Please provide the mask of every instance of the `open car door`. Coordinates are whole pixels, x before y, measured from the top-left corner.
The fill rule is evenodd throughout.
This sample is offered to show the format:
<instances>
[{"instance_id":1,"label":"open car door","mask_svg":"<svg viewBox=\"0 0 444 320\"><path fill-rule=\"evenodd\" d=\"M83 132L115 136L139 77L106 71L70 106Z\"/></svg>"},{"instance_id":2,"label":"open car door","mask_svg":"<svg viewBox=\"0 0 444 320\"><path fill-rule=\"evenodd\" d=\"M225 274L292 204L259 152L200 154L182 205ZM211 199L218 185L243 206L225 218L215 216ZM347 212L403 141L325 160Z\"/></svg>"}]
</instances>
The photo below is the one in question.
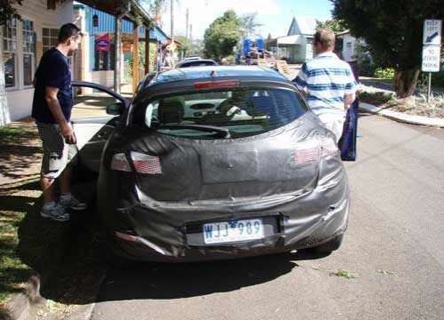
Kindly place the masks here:
<instances>
[{"instance_id":1,"label":"open car door","mask_svg":"<svg viewBox=\"0 0 444 320\"><path fill-rule=\"evenodd\" d=\"M76 97L71 119L77 139L79 165L85 167L89 170L98 173L100 166L101 155L105 144L108 138L112 133L120 121L121 116L128 107L131 100L102 85L89 82L79 81L73 81L72 86L78 88L84 87L95 89L93 94L78 96ZM107 108L111 105L115 106L115 108L120 110L119 115L113 115L107 114Z\"/></svg>"}]
</instances>

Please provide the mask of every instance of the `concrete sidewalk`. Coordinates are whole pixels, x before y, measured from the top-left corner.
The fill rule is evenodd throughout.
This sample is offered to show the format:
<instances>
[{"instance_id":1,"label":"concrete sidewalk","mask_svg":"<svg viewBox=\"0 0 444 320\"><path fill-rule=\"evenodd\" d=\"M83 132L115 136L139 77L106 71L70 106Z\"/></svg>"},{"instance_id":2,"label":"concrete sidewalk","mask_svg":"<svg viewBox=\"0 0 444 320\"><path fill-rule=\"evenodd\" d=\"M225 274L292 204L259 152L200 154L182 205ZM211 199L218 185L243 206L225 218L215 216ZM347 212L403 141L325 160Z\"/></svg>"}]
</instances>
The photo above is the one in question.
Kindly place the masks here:
<instances>
[{"instance_id":1,"label":"concrete sidewalk","mask_svg":"<svg viewBox=\"0 0 444 320\"><path fill-rule=\"evenodd\" d=\"M360 102L359 105L359 110L375 114L381 115L390 119L401 122L410 124L419 125L430 126L444 128L444 118L434 118L422 116L417 116L389 110L369 104Z\"/></svg>"},{"instance_id":2,"label":"concrete sidewalk","mask_svg":"<svg viewBox=\"0 0 444 320\"><path fill-rule=\"evenodd\" d=\"M28 132L29 139L20 145L8 144L7 147L3 146L0 151L0 160L2 169L0 173L0 190L11 187L26 181L36 180L40 171L41 161L41 143L38 137L37 130L33 117L26 117L10 123L6 127ZM91 94L80 95L75 98L75 103L72 114L72 120L80 118L90 118L106 116L106 106L116 101L104 93L95 92ZM133 95L131 86L123 86L121 92L124 97L129 98Z\"/></svg>"}]
</instances>

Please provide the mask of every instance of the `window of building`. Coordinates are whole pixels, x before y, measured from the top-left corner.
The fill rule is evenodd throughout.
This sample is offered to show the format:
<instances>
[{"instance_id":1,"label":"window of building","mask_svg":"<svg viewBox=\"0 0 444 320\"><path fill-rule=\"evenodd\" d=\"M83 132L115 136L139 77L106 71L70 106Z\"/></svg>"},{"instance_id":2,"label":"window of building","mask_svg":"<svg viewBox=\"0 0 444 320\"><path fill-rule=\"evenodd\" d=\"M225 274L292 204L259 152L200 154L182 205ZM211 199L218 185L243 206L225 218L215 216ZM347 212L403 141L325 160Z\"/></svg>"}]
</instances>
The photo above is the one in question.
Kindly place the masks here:
<instances>
[{"instance_id":1,"label":"window of building","mask_svg":"<svg viewBox=\"0 0 444 320\"><path fill-rule=\"evenodd\" d=\"M42 37L43 45L43 52L47 51L47 50L52 48L56 46L57 44L59 29L43 28L43 33Z\"/></svg>"},{"instance_id":2,"label":"window of building","mask_svg":"<svg viewBox=\"0 0 444 320\"><path fill-rule=\"evenodd\" d=\"M34 26L33 21L27 20L23 20L22 23L23 47L23 81L24 86L28 86L32 85L34 72L35 60L35 39Z\"/></svg>"},{"instance_id":3,"label":"window of building","mask_svg":"<svg viewBox=\"0 0 444 320\"><path fill-rule=\"evenodd\" d=\"M12 88L17 87L17 31L17 19L11 19L4 25L3 40L3 56L5 75L5 84L6 88Z\"/></svg>"}]
</instances>

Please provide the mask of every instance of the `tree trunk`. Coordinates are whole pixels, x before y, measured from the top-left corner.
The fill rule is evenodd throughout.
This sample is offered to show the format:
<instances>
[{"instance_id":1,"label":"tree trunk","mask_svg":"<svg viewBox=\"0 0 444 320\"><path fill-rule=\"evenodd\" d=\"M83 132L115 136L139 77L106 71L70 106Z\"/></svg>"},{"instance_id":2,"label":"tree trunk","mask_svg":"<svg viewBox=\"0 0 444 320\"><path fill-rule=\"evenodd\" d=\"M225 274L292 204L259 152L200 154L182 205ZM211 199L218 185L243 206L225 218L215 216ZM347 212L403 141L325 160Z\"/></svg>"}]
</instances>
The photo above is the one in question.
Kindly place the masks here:
<instances>
[{"instance_id":1,"label":"tree trunk","mask_svg":"<svg viewBox=\"0 0 444 320\"><path fill-rule=\"evenodd\" d=\"M0 44L0 126L3 126L11 122L10 117L7 101L5 83L5 76L4 69L3 54L2 47ZM2 38L2 32L0 29L0 38Z\"/></svg>"},{"instance_id":2,"label":"tree trunk","mask_svg":"<svg viewBox=\"0 0 444 320\"><path fill-rule=\"evenodd\" d=\"M394 77L394 87L397 98L405 98L413 95L416 88L418 79L420 71L417 67L413 69L401 70L396 70Z\"/></svg>"}]
</instances>

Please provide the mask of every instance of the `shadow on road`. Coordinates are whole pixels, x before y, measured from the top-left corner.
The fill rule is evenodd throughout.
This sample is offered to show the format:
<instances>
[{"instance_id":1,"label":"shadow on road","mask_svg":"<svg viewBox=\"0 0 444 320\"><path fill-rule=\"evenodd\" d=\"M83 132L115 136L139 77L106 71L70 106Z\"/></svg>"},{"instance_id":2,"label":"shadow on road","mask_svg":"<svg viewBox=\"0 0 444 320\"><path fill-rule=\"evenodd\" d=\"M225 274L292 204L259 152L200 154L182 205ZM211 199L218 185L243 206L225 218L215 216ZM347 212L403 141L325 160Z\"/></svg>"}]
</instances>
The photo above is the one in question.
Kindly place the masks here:
<instances>
[{"instance_id":1,"label":"shadow on road","mask_svg":"<svg viewBox=\"0 0 444 320\"><path fill-rule=\"evenodd\" d=\"M22 261L38 273L40 277L40 295L44 298L67 304L84 304L94 302L105 274L106 266L102 249L103 245L101 232L92 199L87 197L93 194L90 189L95 187L88 184L76 185L76 193L89 202L90 208L82 212L73 212L69 222L57 222L42 218L39 213L42 199L38 200L35 205L29 208L25 217L21 222L18 229L19 241L17 252Z\"/></svg>"},{"instance_id":2,"label":"shadow on road","mask_svg":"<svg viewBox=\"0 0 444 320\"><path fill-rule=\"evenodd\" d=\"M240 288L270 281L291 271L297 264L291 261L290 255L278 255L227 261L173 264L159 263L132 263L124 268L110 268L107 273L107 277L102 285L99 301L105 301L135 299L171 299L205 295L217 292L224 292L236 290Z\"/></svg>"},{"instance_id":3,"label":"shadow on road","mask_svg":"<svg viewBox=\"0 0 444 320\"><path fill-rule=\"evenodd\" d=\"M298 267L297 260L304 260L317 259L322 257L306 251L293 254L288 253L233 260L173 264L163 263L130 263L124 267L109 267L105 281L102 285L98 301L109 301L133 299L172 299L206 295L218 292L225 292L237 290L241 288L271 281L292 271L293 268Z\"/></svg>"}]
</instances>

